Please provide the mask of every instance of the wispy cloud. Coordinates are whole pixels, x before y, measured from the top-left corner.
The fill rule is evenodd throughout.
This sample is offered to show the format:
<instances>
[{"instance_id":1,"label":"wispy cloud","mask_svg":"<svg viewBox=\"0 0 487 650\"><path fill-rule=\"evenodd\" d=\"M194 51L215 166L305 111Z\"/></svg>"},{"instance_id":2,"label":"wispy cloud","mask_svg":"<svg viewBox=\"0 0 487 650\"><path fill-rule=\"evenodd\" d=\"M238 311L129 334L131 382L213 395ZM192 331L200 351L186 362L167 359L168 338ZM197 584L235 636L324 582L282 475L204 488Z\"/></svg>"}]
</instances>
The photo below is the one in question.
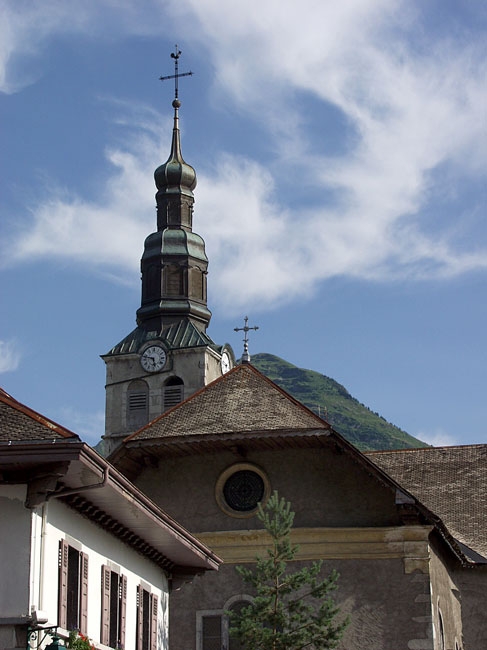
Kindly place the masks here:
<instances>
[{"instance_id":1,"label":"wispy cloud","mask_svg":"<svg viewBox=\"0 0 487 650\"><path fill-rule=\"evenodd\" d=\"M15 371L19 366L21 358L21 352L17 341L11 340L0 340L0 373Z\"/></svg>"},{"instance_id":2,"label":"wispy cloud","mask_svg":"<svg viewBox=\"0 0 487 650\"><path fill-rule=\"evenodd\" d=\"M486 228L474 216L482 207L461 189L464 182L479 183L487 158L486 136L483 130L485 103L485 47L480 36L460 34L449 39L421 32L420 4L382 0L350 0L339 3L292 2L280 3L222 3L217 0L188 0L166 4L154 1L150 7L169 12L176 25L188 25L211 60L215 70L215 90L230 101L238 115L253 119L265 130L275 156L264 165L252 158L221 152L217 167L199 169L195 229L205 237L210 254L212 287L236 309L256 303L272 306L313 291L318 283L337 274L383 281L398 278L444 278L487 268ZM152 162L168 141L168 129L148 135L146 126L129 149L112 149L106 156L114 171L103 196L88 199L75 195L75 188L55 192L33 209L34 228L11 248L17 259L62 255L86 264L101 264L131 276L139 263L140 246L135 247L153 228ZM343 153L329 152L300 110L302 96L311 97L317 114L334 106L348 126L349 139ZM120 8L114 32L130 32L130 14L136 32L152 34L153 26L146 11L129 2ZM51 31L62 30L60 2L46 3L51 10L34 44ZM314 198L312 206L286 207L291 185L308 188ZM80 30L101 16L90 2L77 22ZM32 27L26 20L9 42L15 47ZM443 195L444 188L464 199L450 208ZM108 12L111 3L100 3Z\"/></svg>"},{"instance_id":3,"label":"wispy cloud","mask_svg":"<svg viewBox=\"0 0 487 650\"><path fill-rule=\"evenodd\" d=\"M429 445L437 447L444 446L452 446L460 444L460 439L445 431L439 429L435 431L423 432L414 435L415 437Z\"/></svg>"}]
</instances>

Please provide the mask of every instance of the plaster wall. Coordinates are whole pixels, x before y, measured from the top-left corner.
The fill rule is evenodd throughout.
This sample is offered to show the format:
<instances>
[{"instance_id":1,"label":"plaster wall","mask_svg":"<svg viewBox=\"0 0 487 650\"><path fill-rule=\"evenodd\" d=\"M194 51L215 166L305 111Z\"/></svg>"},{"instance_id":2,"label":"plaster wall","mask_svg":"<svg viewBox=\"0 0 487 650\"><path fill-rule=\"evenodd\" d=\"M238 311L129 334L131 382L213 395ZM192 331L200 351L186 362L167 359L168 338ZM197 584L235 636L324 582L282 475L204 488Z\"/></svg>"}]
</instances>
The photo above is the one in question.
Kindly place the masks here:
<instances>
[{"instance_id":1,"label":"plaster wall","mask_svg":"<svg viewBox=\"0 0 487 650\"><path fill-rule=\"evenodd\" d=\"M335 598L341 609L339 617L349 615L351 621L339 647L342 650L433 650L429 581L429 576L417 571L405 575L403 562L399 559L391 560L372 560L334 560L325 562L322 571L325 576L334 568L339 572L340 576ZM232 598L241 599L251 595L249 589L235 572L234 565L224 564L217 574L195 579L191 588L171 594L170 641L172 650L201 650L197 643L197 628L198 614L202 612L223 613ZM301 566L300 562L293 564L292 570Z\"/></svg>"},{"instance_id":2,"label":"plaster wall","mask_svg":"<svg viewBox=\"0 0 487 650\"><path fill-rule=\"evenodd\" d=\"M487 591L485 586L487 582L487 565L483 565L468 569L459 569L455 570L454 575L455 580L461 592L462 615L463 631L463 645L459 646L464 650L475 650L487 648Z\"/></svg>"},{"instance_id":3,"label":"plaster wall","mask_svg":"<svg viewBox=\"0 0 487 650\"><path fill-rule=\"evenodd\" d=\"M120 541L54 498L47 504L44 548L40 547L42 571L37 592L32 594L31 605L48 613L49 625L56 625L58 616L58 556L60 539L64 539L77 550L87 553L89 564L88 586L89 590L88 605L88 636L96 642L100 640L101 606L101 570L103 564L109 564L115 571L127 576L126 648L135 648L136 620L136 597L137 587L143 579L146 588L159 597L159 613L158 650L168 650L168 585L167 578L161 569ZM43 515L40 508L38 516ZM60 631L65 635L69 631Z\"/></svg>"},{"instance_id":4,"label":"plaster wall","mask_svg":"<svg viewBox=\"0 0 487 650\"><path fill-rule=\"evenodd\" d=\"M445 647L454 649L456 642L458 648L462 648L462 604L460 598L460 592L457 585L455 572L448 565L442 557L436 544L432 543L430 549L431 600L435 634L435 650L442 650L441 643L440 625L443 627ZM442 623L440 624L440 616Z\"/></svg>"},{"instance_id":5,"label":"plaster wall","mask_svg":"<svg viewBox=\"0 0 487 650\"><path fill-rule=\"evenodd\" d=\"M222 472L238 461L257 465L268 477L270 490L278 490L279 494L291 502L297 527L324 526L391 526L399 523L393 492L383 486L346 455L335 451L331 448L303 450L298 449L267 452L249 452L244 459L227 452L161 460L157 468L145 468L143 472L135 481L137 485L167 512L192 532L235 530L245 530L259 527L256 517L236 518L224 513L218 504L215 487Z\"/></svg>"},{"instance_id":6,"label":"plaster wall","mask_svg":"<svg viewBox=\"0 0 487 650\"><path fill-rule=\"evenodd\" d=\"M219 507L215 487L221 474L235 463L244 462L257 465L268 477L269 487L290 501L295 512L295 532L306 542L301 545L307 560L325 558L324 572L336 568L341 575L337 597L344 614L350 613L352 621L341 646L344 650L391 650L408 649L433 650L431 603L429 584L428 528L418 526L404 527L398 517L394 492L384 486L347 455L330 448L250 452L243 458L230 452L161 460L157 468L146 467L136 482L141 489L224 559L224 564L217 574L195 579L191 587L171 595L171 650L198 649L197 623L203 612L223 612L231 599L236 598L246 590L233 567L260 552L258 529L262 527L255 516L241 518L228 515Z\"/></svg>"},{"instance_id":7,"label":"plaster wall","mask_svg":"<svg viewBox=\"0 0 487 650\"><path fill-rule=\"evenodd\" d=\"M32 518L31 511L24 507L26 495L26 485L0 485L0 623L6 619L25 619L30 614L29 605L29 589L31 558L31 532Z\"/></svg>"}]
</instances>

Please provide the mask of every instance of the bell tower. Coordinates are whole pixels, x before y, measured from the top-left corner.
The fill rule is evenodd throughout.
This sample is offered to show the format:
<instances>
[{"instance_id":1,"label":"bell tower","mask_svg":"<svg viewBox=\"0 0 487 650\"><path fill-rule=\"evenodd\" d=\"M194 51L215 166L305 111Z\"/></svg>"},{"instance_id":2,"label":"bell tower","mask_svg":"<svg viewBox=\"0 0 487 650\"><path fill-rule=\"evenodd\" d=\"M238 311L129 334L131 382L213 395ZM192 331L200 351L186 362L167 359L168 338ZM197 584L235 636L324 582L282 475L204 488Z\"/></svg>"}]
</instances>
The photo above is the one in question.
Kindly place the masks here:
<instances>
[{"instance_id":1,"label":"bell tower","mask_svg":"<svg viewBox=\"0 0 487 650\"><path fill-rule=\"evenodd\" d=\"M177 50L171 54L175 64L175 74L160 79L175 79L175 97L172 103L174 111L171 148L168 160L155 170L157 217L157 230L146 238L141 263L142 288L141 305L136 314L136 328L102 357L106 364L106 411L104 443L104 453L110 454L125 437L220 376L234 365L235 358L230 345L216 345L206 333L211 317L207 304L207 274L208 262L203 238L193 231L194 190L197 182L195 169L185 162L182 155L179 122L180 101L178 97L178 78L193 73L178 73L178 63L181 52Z\"/></svg>"}]
</instances>

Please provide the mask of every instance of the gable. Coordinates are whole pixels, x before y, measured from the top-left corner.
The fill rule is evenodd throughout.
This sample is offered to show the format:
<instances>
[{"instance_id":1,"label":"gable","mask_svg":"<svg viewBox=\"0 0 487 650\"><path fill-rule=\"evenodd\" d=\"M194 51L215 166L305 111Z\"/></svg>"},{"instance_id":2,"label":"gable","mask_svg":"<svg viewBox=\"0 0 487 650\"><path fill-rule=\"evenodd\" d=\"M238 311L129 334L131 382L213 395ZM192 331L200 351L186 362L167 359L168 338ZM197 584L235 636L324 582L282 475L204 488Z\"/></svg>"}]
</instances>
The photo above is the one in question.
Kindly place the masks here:
<instances>
[{"instance_id":1,"label":"gable","mask_svg":"<svg viewBox=\"0 0 487 650\"><path fill-rule=\"evenodd\" d=\"M215 435L240 432L316 429L328 430L329 425L277 386L249 364L245 364L236 367L195 394L181 404L165 413L151 423L128 438L126 442L132 441L153 440L170 437L201 435Z\"/></svg>"}]
</instances>

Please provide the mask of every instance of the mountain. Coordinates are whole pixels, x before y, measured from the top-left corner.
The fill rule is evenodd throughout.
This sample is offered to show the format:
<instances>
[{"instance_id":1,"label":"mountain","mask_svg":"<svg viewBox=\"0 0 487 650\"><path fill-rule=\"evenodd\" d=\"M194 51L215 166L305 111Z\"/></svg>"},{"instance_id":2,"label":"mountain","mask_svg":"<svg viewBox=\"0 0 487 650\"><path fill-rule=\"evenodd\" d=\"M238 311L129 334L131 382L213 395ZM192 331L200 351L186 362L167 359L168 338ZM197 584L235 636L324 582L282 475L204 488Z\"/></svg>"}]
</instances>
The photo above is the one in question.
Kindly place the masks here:
<instances>
[{"instance_id":1,"label":"mountain","mask_svg":"<svg viewBox=\"0 0 487 650\"><path fill-rule=\"evenodd\" d=\"M276 356L266 353L252 354L251 364L298 400L330 423L333 428L362 451L373 450L424 447L425 444L387 421L377 413L373 412L356 399L338 382L315 371L302 369Z\"/></svg>"}]
</instances>

